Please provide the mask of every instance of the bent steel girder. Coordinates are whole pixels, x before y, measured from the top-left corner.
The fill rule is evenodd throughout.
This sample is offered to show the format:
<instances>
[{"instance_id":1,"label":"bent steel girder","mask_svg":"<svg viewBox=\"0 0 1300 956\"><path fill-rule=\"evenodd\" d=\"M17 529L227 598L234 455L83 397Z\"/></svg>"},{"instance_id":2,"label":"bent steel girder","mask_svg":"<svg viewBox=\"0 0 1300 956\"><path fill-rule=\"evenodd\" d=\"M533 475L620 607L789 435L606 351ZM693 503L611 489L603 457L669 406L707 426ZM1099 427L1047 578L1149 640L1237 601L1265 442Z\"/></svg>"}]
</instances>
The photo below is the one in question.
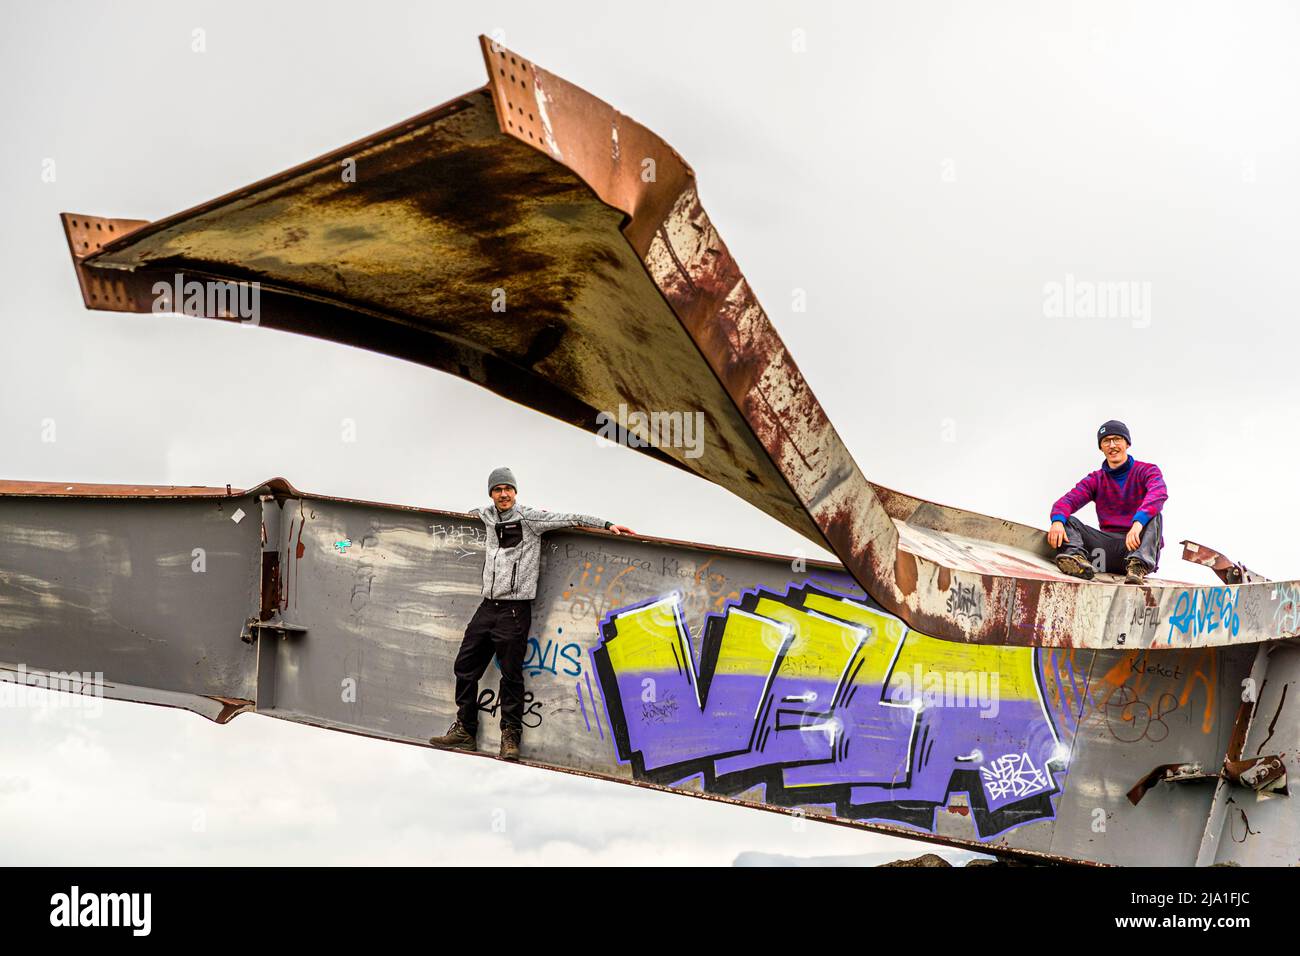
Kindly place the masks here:
<instances>
[{"instance_id":1,"label":"bent steel girder","mask_svg":"<svg viewBox=\"0 0 1300 956\"><path fill-rule=\"evenodd\" d=\"M1300 583L1255 581L1210 588L1153 579L1143 586L1124 586L1112 574L1084 583L1057 572L1041 530L912 497L869 482L838 435L699 202L693 171L662 139L585 91L480 37L490 83L406 122L193 209L152 223L64 214L64 223L87 307L112 311L176 311L232 320L237 310L187 291L187 283L254 282L261 298L257 323L393 355L448 372L588 431L599 432L621 405L640 413L702 411L707 422L703 455L654 443L638 450L720 485L836 554L870 596L912 626L947 640L1013 645L1164 648L1244 644L1300 634ZM649 440L647 423L632 421L630 445Z\"/></svg>"}]
</instances>

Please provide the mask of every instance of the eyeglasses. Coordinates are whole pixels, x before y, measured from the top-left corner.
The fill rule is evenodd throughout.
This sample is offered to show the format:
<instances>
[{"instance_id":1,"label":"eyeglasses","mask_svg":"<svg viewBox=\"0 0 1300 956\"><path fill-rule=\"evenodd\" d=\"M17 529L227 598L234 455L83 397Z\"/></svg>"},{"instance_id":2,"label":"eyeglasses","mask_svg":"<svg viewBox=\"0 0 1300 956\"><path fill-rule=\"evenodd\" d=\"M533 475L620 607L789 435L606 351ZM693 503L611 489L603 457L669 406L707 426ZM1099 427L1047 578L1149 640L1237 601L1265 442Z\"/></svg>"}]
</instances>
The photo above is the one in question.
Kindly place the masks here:
<instances>
[{"instance_id":1,"label":"eyeglasses","mask_svg":"<svg viewBox=\"0 0 1300 956\"><path fill-rule=\"evenodd\" d=\"M1121 447L1125 441L1123 438L1106 438L1101 442L1102 446L1114 446Z\"/></svg>"},{"instance_id":2,"label":"eyeglasses","mask_svg":"<svg viewBox=\"0 0 1300 956\"><path fill-rule=\"evenodd\" d=\"M515 490L509 486L499 485L494 487L490 490L490 494L494 495L501 492L510 491Z\"/></svg>"}]
</instances>

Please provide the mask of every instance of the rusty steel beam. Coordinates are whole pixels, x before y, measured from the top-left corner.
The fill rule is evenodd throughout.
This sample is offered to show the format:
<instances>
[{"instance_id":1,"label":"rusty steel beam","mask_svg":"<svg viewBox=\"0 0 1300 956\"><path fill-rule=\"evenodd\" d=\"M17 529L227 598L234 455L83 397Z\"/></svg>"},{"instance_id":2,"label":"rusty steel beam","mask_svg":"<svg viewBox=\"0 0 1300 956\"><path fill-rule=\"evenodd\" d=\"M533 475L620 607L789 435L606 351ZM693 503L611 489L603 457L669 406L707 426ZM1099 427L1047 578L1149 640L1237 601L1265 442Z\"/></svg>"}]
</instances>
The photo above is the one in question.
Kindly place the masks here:
<instances>
[{"instance_id":1,"label":"rusty steel beam","mask_svg":"<svg viewBox=\"0 0 1300 956\"><path fill-rule=\"evenodd\" d=\"M873 600L839 565L651 537L571 529L549 533L524 664L527 698L524 759L533 766L1043 862L1186 865L1196 861L1286 863L1300 841L1277 771L1293 768L1296 710L1285 710L1287 688L1300 672L1300 651L1285 643L1156 651L988 646L947 642L910 628ZM247 713L422 747L456 715L453 662L463 629L479 601L486 529L472 514L315 495L277 477L247 488L0 482L0 700L7 706L16 681L102 673L102 697L189 709L219 723ZM1257 766L1219 775L1218 787L1154 787L1220 764L1225 755ZM480 691L480 744L494 751L493 681ZM1262 792L1271 802L1249 808L1253 837L1238 840L1236 809ZM1259 704L1231 717L1238 687L1259 686ZM1140 807L1124 795L1139 777L1148 784ZM955 700L931 691L965 686ZM1272 670L1264 681L1264 651L1272 651ZM721 672L741 680L698 680Z\"/></svg>"},{"instance_id":2,"label":"rusty steel beam","mask_svg":"<svg viewBox=\"0 0 1300 956\"><path fill-rule=\"evenodd\" d=\"M1086 582L1059 573L1042 530L907 496L870 482L844 445L699 201L694 171L657 135L580 88L481 37L488 84L425 113L260 182L154 223L64 213L64 227L87 308L112 311L174 311L230 320L251 319L231 304L238 285L259 295L256 323L381 352L446 371L588 431L599 432L619 406L641 413L699 411L707 423L706 451L697 458L650 440L645 422L619 422L638 450L719 484L835 554L869 595L910 625L947 640L1020 646L1166 649L1244 644L1300 635L1299 582L1267 583L1248 575L1221 588L1154 579L1133 587L1111 574Z\"/></svg>"},{"instance_id":3,"label":"rusty steel beam","mask_svg":"<svg viewBox=\"0 0 1300 956\"><path fill-rule=\"evenodd\" d=\"M1265 582L1270 579L1249 570L1243 565L1232 561L1219 551L1189 540L1180 541L1184 548L1182 556L1184 560L1210 568L1226 584L1233 584Z\"/></svg>"}]
</instances>

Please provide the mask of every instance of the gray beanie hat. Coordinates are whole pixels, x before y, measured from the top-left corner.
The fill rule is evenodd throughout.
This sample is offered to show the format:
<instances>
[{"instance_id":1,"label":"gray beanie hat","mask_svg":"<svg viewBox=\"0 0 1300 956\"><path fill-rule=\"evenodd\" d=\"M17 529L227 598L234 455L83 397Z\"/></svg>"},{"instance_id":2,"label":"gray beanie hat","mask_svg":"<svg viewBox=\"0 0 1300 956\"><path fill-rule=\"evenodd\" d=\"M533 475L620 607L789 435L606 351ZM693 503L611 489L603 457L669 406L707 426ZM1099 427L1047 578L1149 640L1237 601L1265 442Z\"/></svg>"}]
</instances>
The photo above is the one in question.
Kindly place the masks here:
<instances>
[{"instance_id":1,"label":"gray beanie hat","mask_svg":"<svg viewBox=\"0 0 1300 956\"><path fill-rule=\"evenodd\" d=\"M490 473L488 481L488 490L490 494L492 488L499 484L505 484L510 486L517 491L517 484L513 473L508 467L497 467Z\"/></svg>"}]
</instances>

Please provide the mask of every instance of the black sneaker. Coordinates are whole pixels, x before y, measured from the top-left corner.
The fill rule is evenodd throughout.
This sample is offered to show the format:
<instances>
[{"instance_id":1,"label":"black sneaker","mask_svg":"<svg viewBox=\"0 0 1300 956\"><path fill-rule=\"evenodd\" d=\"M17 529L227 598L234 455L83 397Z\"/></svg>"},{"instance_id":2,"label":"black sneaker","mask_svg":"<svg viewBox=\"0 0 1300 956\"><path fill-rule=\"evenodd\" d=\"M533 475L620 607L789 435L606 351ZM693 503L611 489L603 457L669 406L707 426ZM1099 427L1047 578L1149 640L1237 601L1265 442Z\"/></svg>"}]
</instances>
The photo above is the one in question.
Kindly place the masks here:
<instances>
[{"instance_id":1,"label":"black sneaker","mask_svg":"<svg viewBox=\"0 0 1300 956\"><path fill-rule=\"evenodd\" d=\"M1148 569L1144 562L1138 558L1128 558L1126 564L1126 572L1125 583L1140 585L1145 584L1146 577L1148 573Z\"/></svg>"},{"instance_id":2,"label":"black sneaker","mask_svg":"<svg viewBox=\"0 0 1300 956\"><path fill-rule=\"evenodd\" d=\"M433 746L452 749L477 750L476 735L466 730L460 721L456 720L449 729L446 735L433 737L428 740Z\"/></svg>"},{"instance_id":3,"label":"black sneaker","mask_svg":"<svg viewBox=\"0 0 1300 956\"><path fill-rule=\"evenodd\" d=\"M1089 580L1093 579L1095 572L1090 562L1077 555L1066 553L1056 556L1056 564L1061 571L1068 575Z\"/></svg>"},{"instance_id":4,"label":"black sneaker","mask_svg":"<svg viewBox=\"0 0 1300 956\"><path fill-rule=\"evenodd\" d=\"M503 727L501 731L501 745L499 755L501 759L515 761L519 760L521 737L521 732L518 728L508 727Z\"/></svg>"}]
</instances>

